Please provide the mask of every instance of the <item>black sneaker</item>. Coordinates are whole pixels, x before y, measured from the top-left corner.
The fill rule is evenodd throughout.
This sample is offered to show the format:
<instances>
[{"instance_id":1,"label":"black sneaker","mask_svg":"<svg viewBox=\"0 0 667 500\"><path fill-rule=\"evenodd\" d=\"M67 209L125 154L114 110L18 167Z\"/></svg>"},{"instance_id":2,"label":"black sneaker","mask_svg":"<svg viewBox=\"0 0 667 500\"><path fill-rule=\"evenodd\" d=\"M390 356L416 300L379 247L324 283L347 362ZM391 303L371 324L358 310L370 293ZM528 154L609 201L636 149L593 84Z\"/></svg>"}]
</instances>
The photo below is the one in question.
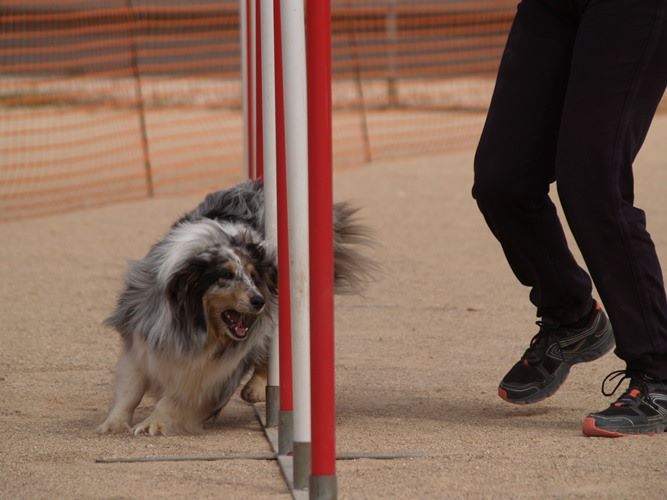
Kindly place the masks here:
<instances>
[{"instance_id":1,"label":"black sneaker","mask_svg":"<svg viewBox=\"0 0 667 500\"><path fill-rule=\"evenodd\" d=\"M613 348L615 344L611 324L599 305L591 312L589 322L581 328L561 326L545 318L537 323L540 328L539 332L534 336L522 359L505 375L498 388L498 394L504 400L511 403L522 404L536 403L554 394L565 380L574 364L591 361L601 357Z\"/></svg>"},{"instance_id":2,"label":"black sneaker","mask_svg":"<svg viewBox=\"0 0 667 500\"><path fill-rule=\"evenodd\" d=\"M620 437L628 435L649 434L661 433L667 431L667 381L661 381L653 379L646 375L622 370L610 373L604 380L602 386L602 391L605 396L612 396L626 377L631 379L628 389L622 394L618 400L605 410L589 414L583 422L583 433L588 436L609 437ZM605 383L621 376L623 376L613 390L609 392L605 392Z\"/></svg>"}]
</instances>

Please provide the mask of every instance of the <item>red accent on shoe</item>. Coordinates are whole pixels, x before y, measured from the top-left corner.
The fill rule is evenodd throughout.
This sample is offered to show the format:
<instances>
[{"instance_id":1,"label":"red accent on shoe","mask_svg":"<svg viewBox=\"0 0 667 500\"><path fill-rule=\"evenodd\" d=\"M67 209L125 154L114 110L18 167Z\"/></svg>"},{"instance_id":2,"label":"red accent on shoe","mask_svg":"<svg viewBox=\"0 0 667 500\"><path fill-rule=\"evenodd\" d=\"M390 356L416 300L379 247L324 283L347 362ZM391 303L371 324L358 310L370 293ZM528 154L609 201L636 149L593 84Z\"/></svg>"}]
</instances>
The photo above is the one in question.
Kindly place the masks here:
<instances>
[{"instance_id":1,"label":"red accent on shoe","mask_svg":"<svg viewBox=\"0 0 667 500\"><path fill-rule=\"evenodd\" d=\"M498 393L499 397L505 401L510 402L509 398L508 397L507 391L499 387L498 389Z\"/></svg>"},{"instance_id":2,"label":"red accent on shoe","mask_svg":"<svg viewBox=\"0 0 667 500\"><path fill-rule=\"evenodd\" d=\"M595 301L595 310L598 311L602 310L602 305L599 303L601 302Z\"/></svg>"},{"instance_id":3,"label":"red accent on shoe","mask_svg":"<svg viewBox=\"0 0 667 500\"><path fill-rule=\"evenodd\" d=\"M626 434L618 432L610 431L598 428L596 424L595 418L589 416L584 420L582 428L583 434L590 437L609 437L614 438L626 436Z\"/></svg>"},{"instance_id":4,"label":"red accent on shoe","mask_svg":"<svg viewBox=\"0 0 667 500\"><path fill-rule=\"evenodd\" d=\"M525 366L529 366L529 361L527 359L523 359L522 362L523 365Z\"/></svg>"},{"instance_id":5,"label":"red accent on shoe","mask_svg":"<svg viewBox=\"0 0 667 500\"><path fill-rule=\"evenodd\" d=\"M622 403L618 402L616 402L615 404L614 402L614 406L618 408L618 407L622 407L623 405Z\"/></svg>"},{"instance_id":6,"label":"red accent on shoe","mask_svg":"<svg viewBox=\"0 0 667 500\"><path fill-rule=\"evenodd\" d=\"M635 388L630 391L629 396L633 398L637 398L640 394L641 392L639 389Z\"/></svg>"}]
</instances>

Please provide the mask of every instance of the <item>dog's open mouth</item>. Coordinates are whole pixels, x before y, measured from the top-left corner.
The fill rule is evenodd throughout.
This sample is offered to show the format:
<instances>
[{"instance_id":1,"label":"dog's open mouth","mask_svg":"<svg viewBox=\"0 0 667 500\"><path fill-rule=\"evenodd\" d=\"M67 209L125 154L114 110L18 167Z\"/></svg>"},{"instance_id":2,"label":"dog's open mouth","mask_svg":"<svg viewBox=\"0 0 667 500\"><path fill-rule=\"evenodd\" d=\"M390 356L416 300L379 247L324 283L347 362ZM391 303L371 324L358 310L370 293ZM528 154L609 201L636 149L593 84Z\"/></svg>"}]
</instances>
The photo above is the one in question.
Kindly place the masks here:
<instances>
[{"instance_id":1,"label":"dog's open mouth","mask_svg":"<svg viewBox=\"0 0 667 500\"><path fill-rule=\"evenodd\" d=\"M256 317L252 315L244 314L234 310L227 310L222 312L221 317L227 327L231 337L235 340L241 341L246 339L250 328L255 321Z\"/></svg>"}]
</instances>

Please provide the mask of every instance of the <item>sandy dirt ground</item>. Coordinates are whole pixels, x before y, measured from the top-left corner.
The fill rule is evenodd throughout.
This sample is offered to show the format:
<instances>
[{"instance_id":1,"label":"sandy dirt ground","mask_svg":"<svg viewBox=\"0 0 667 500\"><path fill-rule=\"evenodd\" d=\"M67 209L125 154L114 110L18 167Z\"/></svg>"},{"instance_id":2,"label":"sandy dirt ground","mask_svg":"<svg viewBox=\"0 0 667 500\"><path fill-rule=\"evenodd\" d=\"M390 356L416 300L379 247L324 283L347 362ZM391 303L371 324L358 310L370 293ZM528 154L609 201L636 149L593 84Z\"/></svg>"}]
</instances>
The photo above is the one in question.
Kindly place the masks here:
<instances>
[{"instance_id":1,"label":"sandy dirt ground","mask_svg":"<svg viewBox=\"0 0 667 500\"><path fill-rule=\"evenodd\" d=\"M336 178L336 199L348 199L364 207L363 216L376 233L382 274L363 296L337 299L337 357L338 449L343 452L415 452L423 458L389 461L362 460L338 462L340 498L636 498L640 493L659 496L667 489L667 435L609 440L582 437L580 425L586 414L609 404L598 389L605 374L623 366L612 354L593 364L576 367L564 387L551 399L530 407L513 407L497 398L496 385L536 332L534 311L527 301L527 290L517 284L470 197L472 153L378 162L363 168L343 171ZM251 407L235 397L217 422L202 435L163 437L98 436L93 432L110 405L113 371L119 345L116 333L101 326L119 291L127 259L141 257L177 216L199 202L194 198L160 198L0 225L0 498L289 498L275 462L247 460L175 463L96 464L96 456L150 456L269 452ZM667 262L667 144L667 116L658 117L636 166L637 204L648 211L648 223L663 262ZM138 409L139 416L147 414L153 402L147 401Z\"/></svg>"}]
</instances>

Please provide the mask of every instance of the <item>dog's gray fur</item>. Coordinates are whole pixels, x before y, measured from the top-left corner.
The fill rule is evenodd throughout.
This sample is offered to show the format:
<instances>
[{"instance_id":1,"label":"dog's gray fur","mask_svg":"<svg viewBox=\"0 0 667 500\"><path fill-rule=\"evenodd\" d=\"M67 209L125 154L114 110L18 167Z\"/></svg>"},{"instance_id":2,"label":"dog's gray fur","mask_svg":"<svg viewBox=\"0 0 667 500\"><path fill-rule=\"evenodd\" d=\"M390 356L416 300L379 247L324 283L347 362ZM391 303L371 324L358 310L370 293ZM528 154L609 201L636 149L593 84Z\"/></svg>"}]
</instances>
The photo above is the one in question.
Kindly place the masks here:
<instances>
[{"instance_id":1,"label":"dog's gray fur","mask_svg":"<svg viewBox=\"0 0 667 500\"><path fill-rule=\"evenodd\" d=\"M179 219L143 259L131 263L115 310L105 323L119 331L124 342L124 349L119 362L115 403L106 421L98 428L98 432L116 432L129 427L133 411L146 390L154 390L160 399L153 415L134 428L136 433L195 432L203 421L216 414L227 402L239 385L242 378L266 356L271 334L275 329L277 286L276 249L264 239L264 194L261 182L247 182L235 187L209 194L199 206ZM208 351L206 319L202 315L202 295L213 281L221 263L238 258L241 254L252 261L258 275L255 283L248 282L265 298L265 306L249 329L246 341L232 343L221 354ZM355 292L372 273L373 264L357 250L359 246L371 242L366 229L355 221L355 210L344 204L336 204L333 212L334 234L335 276L337 292Z\"/></svg>"}]
</instances>

